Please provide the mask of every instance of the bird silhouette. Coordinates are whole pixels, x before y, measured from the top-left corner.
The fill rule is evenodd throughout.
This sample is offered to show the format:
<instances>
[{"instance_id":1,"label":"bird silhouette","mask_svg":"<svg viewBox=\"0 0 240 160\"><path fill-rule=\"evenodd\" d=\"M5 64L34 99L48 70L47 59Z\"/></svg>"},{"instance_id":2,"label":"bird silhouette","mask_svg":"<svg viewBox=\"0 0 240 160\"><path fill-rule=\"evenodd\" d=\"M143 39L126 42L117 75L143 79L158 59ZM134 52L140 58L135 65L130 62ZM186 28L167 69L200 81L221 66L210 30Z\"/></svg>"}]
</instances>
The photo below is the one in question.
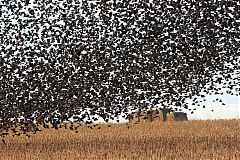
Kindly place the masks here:
<instances>
[{"instance_id":1,"label":"bird silhouette","mask_svg":"<svg viewBox=\"0 0 240 160\"><path fill-rule=\"evenodd\" d=\"M5 145L6 143L6 142L3 138L2 141Z\"/></svg>"}]
</instances>

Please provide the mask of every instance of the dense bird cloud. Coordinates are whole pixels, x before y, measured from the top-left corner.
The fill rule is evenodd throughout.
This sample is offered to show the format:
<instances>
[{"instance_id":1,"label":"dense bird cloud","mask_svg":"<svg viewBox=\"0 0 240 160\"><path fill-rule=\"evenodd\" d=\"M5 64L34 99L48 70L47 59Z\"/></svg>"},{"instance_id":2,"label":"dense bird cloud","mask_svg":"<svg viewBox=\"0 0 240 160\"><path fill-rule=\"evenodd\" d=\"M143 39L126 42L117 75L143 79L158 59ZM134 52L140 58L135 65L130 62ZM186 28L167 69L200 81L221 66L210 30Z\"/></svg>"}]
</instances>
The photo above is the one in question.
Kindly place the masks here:
<instances>
[{"instance_id":1,"label":"dense bird cloud","mask_svg":"<svg viewBox=\"0 0 240 160\"><path fill-rule=\"evenodd\" d=\"M46 1L0 1L1 12L0 23L0 49L1 53L0 60L0 86L1 98L0 102L1 126L4 130L19 123L32 126L36 123L43 124L52 123L57 124L77 114L83 115L75 118L80 121L87 119L89 123L93 121L89 116L97 114L107 121L122 112L126 112L129 107L145 109L149 106L160 105L165 108L173 104L176 109L183 107L188 108L185 98L190 98L196 95L205 97L199 93L205 89L206 93L216 92L220 89L216 86L226 80L225 86L230 86L227 93L231 94L233 89L239 91L239 78L231 74L239 69L240 22L239 17L240 3L236 1L206 1L202 0L194 1L183 0L159 1L142 0L122 1L78 1L74 0L60 1L56 0ZM21 116L26 118L19 122ZM212 78L218 73L218 78ZM82 113L90 108L87 113Z\"/></svg>"}]
</instances>

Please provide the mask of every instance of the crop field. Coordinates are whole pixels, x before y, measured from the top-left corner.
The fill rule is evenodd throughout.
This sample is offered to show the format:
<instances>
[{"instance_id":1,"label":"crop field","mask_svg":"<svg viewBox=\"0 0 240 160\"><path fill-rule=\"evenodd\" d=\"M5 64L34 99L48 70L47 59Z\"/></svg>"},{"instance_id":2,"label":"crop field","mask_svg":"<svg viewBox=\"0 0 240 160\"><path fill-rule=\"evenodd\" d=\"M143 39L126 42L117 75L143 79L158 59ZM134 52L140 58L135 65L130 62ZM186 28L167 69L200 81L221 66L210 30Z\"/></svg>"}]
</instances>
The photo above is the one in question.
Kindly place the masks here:
<instances>
[{"instance_id":1,"label":"crop field","mask_svg":"<svg viewBox=\"0 0 240 160\"><path fill-rule=\"evenodd\" d=\"M6 143L0 142L0 159L5 160L39 160L48 160L46 159L55 160L88 160L86 159L93 160L105 160L109 159L116 160L134 159L139 160L151 160L192 159L200 160L198 159L211 159L222 160L228 159L235 160L240 159L240 120L217 120L215 121L192 121L174 122L176 121L162 122L157 121L149 122L142 122L138 124L132 123L130 125L122 124L111 124L111 127L107 124L102 124L92 128L92 129L86 126L79 127L76 131L63 128L57 130L53 129L44 129L36 134L32 134L30 137L22 136L9 136L4 139Z\"/></svg>"}]
</instances>

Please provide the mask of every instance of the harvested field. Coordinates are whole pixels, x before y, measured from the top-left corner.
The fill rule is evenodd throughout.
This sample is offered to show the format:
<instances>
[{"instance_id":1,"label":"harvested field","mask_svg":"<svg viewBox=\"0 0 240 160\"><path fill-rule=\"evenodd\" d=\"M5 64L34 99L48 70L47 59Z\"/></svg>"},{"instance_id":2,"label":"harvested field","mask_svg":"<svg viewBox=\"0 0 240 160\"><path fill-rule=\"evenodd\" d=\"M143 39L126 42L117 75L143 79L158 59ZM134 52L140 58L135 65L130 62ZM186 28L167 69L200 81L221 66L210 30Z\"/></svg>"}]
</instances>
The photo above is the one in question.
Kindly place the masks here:
<instances>
[{"instance_id":1,"label":"harvested field","mask_svg":"<svg viewBox=\"0 0 240 160\"><path fill-rule=\"evenodd\" d=\"M24 136L14 137L10 136L5 138L6 144L2 142L0 144L0 159L5 160L10 160L14 159L19 160L36 160L40 159L63 160L94 159L98 160L105 159L121 160L128 159L137 159L148 160L152 159L156 160L187 159L205 159L232 159L240 159L240 120L221 120L217 121L185 121L177 122L173 121L165 122L156 121L150 122L144 122L137 124L130 124L129 127L125 124L116 124L109 127L105 124L91 129L85 126L80 127L77 134L75 131L67 130L63 128L57 130L53 129L46 129L33 135L29 138Z\"/></svg>"}]
</instances>

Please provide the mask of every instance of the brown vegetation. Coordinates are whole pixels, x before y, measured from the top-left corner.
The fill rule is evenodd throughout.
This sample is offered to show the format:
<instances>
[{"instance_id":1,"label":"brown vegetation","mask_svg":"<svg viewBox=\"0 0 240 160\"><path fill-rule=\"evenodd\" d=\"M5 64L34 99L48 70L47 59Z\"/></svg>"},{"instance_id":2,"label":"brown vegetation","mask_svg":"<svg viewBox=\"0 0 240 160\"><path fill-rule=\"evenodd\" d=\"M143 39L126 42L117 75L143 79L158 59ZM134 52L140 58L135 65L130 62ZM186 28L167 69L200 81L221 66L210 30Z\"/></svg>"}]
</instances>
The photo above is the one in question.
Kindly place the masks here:
<instances>
[{"instance_id":1,"label":"brown vegetation","mask_svg":"<svg viewBox=\"0 0 240 160\"><path fill-rule=\"evenodd\" d=\"M167 121L174 121L175 119L174 114L173 116L173 112L171 112L167 114Z\"/></svg>"},{"instance_id":2,"label":"brown vegetation","mask_svg":"<svg viewBox=\"0 0 240 160\"><path fill-rule=\"evenodd\" d=\"M155 159L159 160L164 159L168 160L173 159L205 159L240 159L240 120L221 120L219 121L187 121L177 122L173 121L165 122L158 121L148 122L144 122L137 124L130 124L129 126L125 124L117 124L109 126L105 124L97 126L92 129L85 126L78 127L78 134L73 130L67 130L63 128L58 130L52 129L46 129L38 133L33 135L29 138L22 136L12 137L10 136L5 138L6 144L2 142L0 144L0 159L7 160L15 159L20 160L54 159L63 160L68 159L72 160L101 159L140 159L144 160Z\"/></svg>"}]
</instances>

